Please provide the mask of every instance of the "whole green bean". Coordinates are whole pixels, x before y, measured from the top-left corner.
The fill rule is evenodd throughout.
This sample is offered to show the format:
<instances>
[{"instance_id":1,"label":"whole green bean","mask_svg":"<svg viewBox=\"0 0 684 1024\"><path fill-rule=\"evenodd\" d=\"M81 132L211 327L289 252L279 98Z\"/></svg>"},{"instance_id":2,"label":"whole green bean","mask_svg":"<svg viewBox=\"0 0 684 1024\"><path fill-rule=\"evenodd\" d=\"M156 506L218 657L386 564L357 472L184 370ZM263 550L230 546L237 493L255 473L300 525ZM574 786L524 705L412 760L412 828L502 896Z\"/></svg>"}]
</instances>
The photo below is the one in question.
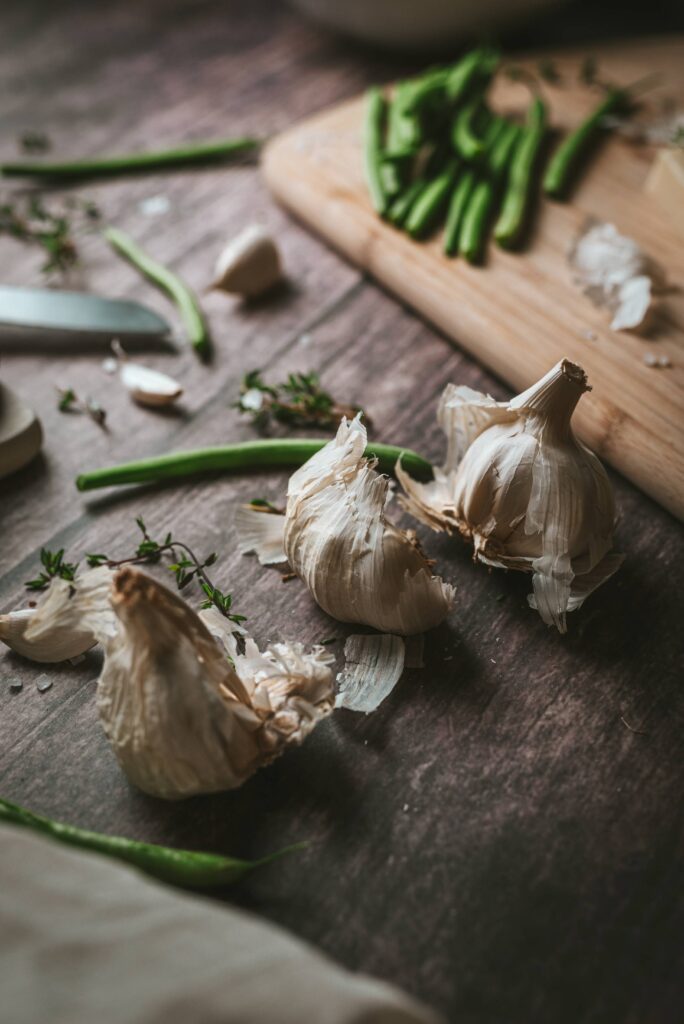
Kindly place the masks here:
<instances>
[{"instance_id":1,"label":"whole green bean","mask_svg":"<svg viewBox=\"0 0 684 1024\"><path fill-rule=\"evenodd\" d=\"M476 184L467 203L463 216L459 239L459 253L472 263L476 263L481 259L490 220L498 195L500 181L520 136L520 127L509 123L501 134L489 155L487 169L487 178Z\"/></svg>"},{"instance_id":2,"label":"whole green bean","mask_svg":"<svg viewBox=\"0 0 684 1024\"><path fill-rule=\"evenodd\" d=\"M174 273L148 256L129 236L117 229L109 227L104 230L104 236L111 246L146 277L152 283L171 297L177 306L184 322L189 340L200 357L207 358L210 353L211 344L209 330L196 297L189 287Z\"/></svg>"},{"instance_id":3,"label":"whole green bean","mask_svg":"<svg viewBox=\"0 0 684 1024\"><path fill-rule=\"evenodd\" d=\"M427 179L420 178L409 185L406 190L395 199L390 208L387 215L388 220L396 227L403 227L409 215L413 205L428 185Z\"/></svg>"},{"instance_id":4,"label":"whole green bean","mask_svg":"<svg viewBox=\"0 0 684 1024\"><path fill-rule=\"evenodd\" d=\"M377 213L383 217L387 209L388 201L382 175L383 139L386 103L381 91L376 86L367 91L365 128L364 139L364 154L366 178L373 206Z\"/></svg>"},{"instance_id":5,"label":"whole green bean","mask_svg":"<svg viewBox=\"0 0 684 1024\"><path fill-rule=\"evenodd\" d=\"M543 180L543 190L550 196L557 199L564 198L580 161L601 131L603 118L628 104L628 93L624 90L614 87L580 126L563 140L554 153L550 161Z\"/></svg>"},{"instance_id":6,"label":"whole green bean","mask_svg":"<svg viewBox=\"0 0 684 1024\"><path fill-rule=\"evenodd\" d=\"M518 242L525 225L529 208L535 188L535 168L546 132L546 108L541 98L537 97L532 101L527 124L518 142L511 161L508 180L501 211L494 230L494 237L501 246L511 248Z\"/></svg>"},{"instance_id":7,"label":"whole green bean","mask_svg":"<svg viewBox=\"0 0 684 1024\"><path fill-rule=\"evenodd\" d=\"M206 888L224 886L235 882L254 869L264 865L286 853L302 848L304 844L289 847L275 854L253 861L247 861L219 855L171 848L88 831L44 817L0 798L0 821L31 829L66 844L97 852L135 866L151 876L184 888Z\"/></svg>"},{"instance_id":8,"label":"whole green bean","mask_svg":"<svg viewBox=\"0 0 684 1024\"><path fill-rule=\"evenodd\" d=\"M457 253L459 245L459 234L464 212L476 182L475 172L471 169L466 171L460 178L453 190L449 205L444 236L444 250L447 255L451 256Z\"/></svg>"},{"instance_id":9,"label":"whole green bean","mask_svg":"<svg viewBox=\"0 0 684 1024\"><path fill-rule=\"evenodd\" d=\"M105 487L182 478L204 472L253 470L258 468L301 465L328 443L330 439L267 439L172 453L86 472L76 477L76 486L80 492ZM372 443L367 446L365 455L377 458L380 471L391 472L400 456L405 467L413 476L424 479L432 473L430 463L416 452L389 445Z\"/></svg>"},{"instance_id":10,"label":"whole green bean","mask_svg":"<svg viewBox=\"0 0 684 1024\"><path fill-rule=\"evenodd\" d=\"M229 140L192 144L168 150L91 159L82 159L66 162L9 162L0 166L0 172L4 177L17 176L50 179L70 179L101 176L109 176L210 163L227 159L256 148L260 144L256 138L243 137Z\"/></svg>"},{"instance_id":11,"label":"whole green bean","mask_svg":"<svg viewBox=\"0 0 684 1024\"><path fill-rule=\"evenodd\" d=\"M423 189L412 206L406 222L406 229L413 238L422 238L435 228L444 210L455 179L458 163L454 159L449 161L445 169Z\"/></svg>"},{"instance_id":12,"label":"whole green bean","mask_svg":"<svg viewBox=\"0 0 684 1024\"><path fill-rule=\"evenodd\" d=\"M451 136L453 148L465 159L470 161L478 159L485 152L486 142L485 137L477 132L475 123L477 116L482 110L481 96L478 95L469 101L457 114L453 123Z\"/></svg>"}]
</instances>

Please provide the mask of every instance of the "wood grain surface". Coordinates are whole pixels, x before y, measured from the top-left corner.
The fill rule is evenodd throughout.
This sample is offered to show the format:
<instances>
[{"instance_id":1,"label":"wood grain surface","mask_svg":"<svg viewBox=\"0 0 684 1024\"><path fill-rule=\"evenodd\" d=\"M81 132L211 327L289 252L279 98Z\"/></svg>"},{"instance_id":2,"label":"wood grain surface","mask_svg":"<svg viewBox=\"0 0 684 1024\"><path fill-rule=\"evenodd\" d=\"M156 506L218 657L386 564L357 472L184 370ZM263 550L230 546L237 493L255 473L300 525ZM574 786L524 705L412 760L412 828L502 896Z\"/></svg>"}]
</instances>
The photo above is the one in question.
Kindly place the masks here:
<instances>
[{"instance_id":1,"label":"wood grain surface","mask_svg":"<svg viewBox=\"0 0 684 1024\"><path fill-rule=\"evenodd\" d=\"M48 670L53 687L41 694L35 682L46 671L9 653L0 655L0 795L85 827L166 843L252 856L307 838L311 846L256 875L227 896L294 931L346 965L395 982L460 1022L480 1024L673 1024L681 1019L682 803L681 595L684 585L681 526L624 478L612 474L620 517L616 544L627 556L623 569L570 618L567 638L548 630L526 604L529 579L476 567L462 542L420 534L438 569L456 583L459 595L449 621L427 638L425 669L411 671L377 713L367 717L340 710L305 742L233 793L167 805L130 788L109 751L93 702L100 657ZM281 500L287 478L281 472L79 496L72 480L84 468L170 450L254 436L232 407L243 372L259 365L270 380L296 369L316 369L338 398L361 402L373 417L376 439L409 445L437 460L444 453L434 417L438 395L450 380L506 397L504 385L275 207L255 166L242 166L81 185L70 192L100 203L107 222L120 226L200 289L223 242L252 219L269 224L281 243L291 284L268 300L249 307L215 294L205 299L218 353L209 371L188 352L146 358L184 382L187 398L178 413L162 415L134 407L101 367L103 353L3 353L0 374L38 409L47 435L44 456L0 486L0 608L22 605L42 545L65 548L74 560L93 550L127 554L141 513L155 533L170 529L201 551L220 551L215 582L231 591L256 640L338 638L332 649L340 655L347 630L317 610L301 585L236 554L232 517L236 503L258 495ZM50 133L55 155L120 151L230 134L278 132L303 117L412 68L322 35L280 5L258 0L243 4L168 2L51 5L34 0L0 10L2 157L16 156L15 138L28 128ZM82 236L82 285L107 295L138 299L173 317L167 304L91 232ZM55 382L98 398L108 410L110 431L56 410ZM38 285L39 254L0 238L3 282ZM152 218L141 211L140 201L160 194L170 200L169 212Z\"/></svg>"},{"instance_id":2,"label":"wood grain surface","mask_svg":"<svg viewBox=\"0 0 684 1024\"><path fill-rule=\"evenodd\" d=\"M264 173L275 195L317 232L452 337L519 392L527 388L561 358L570 358L585 368L594 389L579 406L574 420L581 437L600 455L684 520L684 238L675 223L643 188L655 151L614 135L598 147L589 169L573 190L571 203L539 202L524 258L490 244L483 267L444 257L441 231L420 245L374 214L363 171L362 131L365 102L361 96L298 124L271 142L264 155ZM609 221L638 242L667 274L668 290L657 302L657 315L636 332L611 331L609 314L580 293L567 259L575 240L590 221ZM684 37L604 45L595 52L605 79L626 84L643 80L656 71L661 77L649 100L656 110L663 95L684 96ZM597 103L596 92L576 85L585 51L563 52L554 59L563 84L545 89L553 130L571 131ZM502 78L492 93L495 110L522 114L529 101L528 88ZM643 359L648 353L669 358L671 365L666 373L648 368ZM534 58L522 65L534 73Z\"/></svg>"}]
</instances>

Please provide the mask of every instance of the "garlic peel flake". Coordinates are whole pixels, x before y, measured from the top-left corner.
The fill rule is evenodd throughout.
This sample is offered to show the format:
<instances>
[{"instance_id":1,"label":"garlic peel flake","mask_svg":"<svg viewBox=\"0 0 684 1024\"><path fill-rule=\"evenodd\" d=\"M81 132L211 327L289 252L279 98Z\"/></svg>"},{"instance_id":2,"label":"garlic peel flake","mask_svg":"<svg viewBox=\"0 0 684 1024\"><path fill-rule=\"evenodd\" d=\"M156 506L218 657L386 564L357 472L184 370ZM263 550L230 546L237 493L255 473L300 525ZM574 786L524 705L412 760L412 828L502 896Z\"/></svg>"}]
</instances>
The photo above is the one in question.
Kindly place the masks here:
<instances>
[{"instance_id":1,"label":"garlic peel flake","mask_svg":"<svg viewBox=\"0 0 684 1024\"><path fill-rule=\"evenodd\" d=\"M506 404L449 384L439 405L439 421L448 438L448 459L429 484L417 484L398 465L397 474L406 494L400 500L409 512L436 531L458 532L473 541L475 558L490 566L533 573L533 605L547 624L555 624L561 633L566 631L566 613L579 607L585 598L618 569L622 557L610 553L615 515L611 485L601 463L573 434L569 422L577 401L588 388L584 370L564 359L536 384Z\"/></svg>"},{"instance_id":2,"label":"garlic peel flake","mask_svg":"<svg viewBox=\"0 0 684 1024\"><path fill-rule=\"evenodd\" d=\"M433 574L413 535L397 528L385 516L390 481L376 472L374 462L363 457L366 444L366 431L359 419L342 421L336 437L293 474L289 481L284 533L284 550L292 570L301 578L321 608L339 621L363 623L385 633L418 634L439 624L446 617L454 597L454 589Z\"/></svg>"},{"instance_id":3,"label":"garlic peel flake","mask_svg":"<svg viewBox=\"0 0 684 1024\"><path fill-rule=\"evenodd\" d=\"M238 537L238 549L241 554L255 552L261 564L268 565L282 563L287 560L284 550L284 538L285 516L270 510L265 511L249 506L239 506L235 513L234 524Z\"/></svg>"},{"instance_id":4,"label":"garlic peel flake","mask_svg":"<svg viewBox=\"0 0 684 1024\"><path fill-rule=\"evenodd\" d=\"M335 702L335 708L343 708L368 714L374 711L391 692L401 677L405 664L405 644L401 636L370 634L348 636L344 649L345 665L343 670L338 676L338 690Z\"/></svg>"}]
</instances>

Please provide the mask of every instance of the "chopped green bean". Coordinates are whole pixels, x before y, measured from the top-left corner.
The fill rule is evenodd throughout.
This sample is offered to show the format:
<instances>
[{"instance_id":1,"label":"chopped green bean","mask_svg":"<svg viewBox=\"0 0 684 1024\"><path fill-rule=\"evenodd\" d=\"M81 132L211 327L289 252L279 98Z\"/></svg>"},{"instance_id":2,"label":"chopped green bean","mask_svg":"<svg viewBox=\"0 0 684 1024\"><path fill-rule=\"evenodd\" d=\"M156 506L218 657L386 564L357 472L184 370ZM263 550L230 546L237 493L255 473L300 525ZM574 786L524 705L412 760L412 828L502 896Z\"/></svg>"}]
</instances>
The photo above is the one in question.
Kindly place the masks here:
<instances>
[{"instance_id":1,"label":"chopped green bean","mask_svg":"<svg viewBox=\"0 0 684 1024\"><path fill-rule=\"evenodd\" d=\"M0 165L0 172L4 177L17 176L50 179L70 179L100 176L110 176L162 169L204 164L229 159L259 146L259 140L245 137L206 143L196 143L168 150L93 159L85 159L67 162L13 162Z\"/></svg>"},{"instance_id":2,"label":"chopped green bean","mask_svg":"<svg viewBox=\"0 0 684 1024\"><path fill-rule=\"evenodd\" d=\"M373 206L377 213L383 217L387 209L388 200L383 182L382 173L383 139L384 125L386 110L386 102L379 88L373 87L367 92L364 148L366 177Z\"/></svg>"},{"instance_id":3,"label":"chopped green bean","mask_svg":"<svg viewBox=\"0 0 684 1024\"><path fill-rule=\"evenodd\" d=\"M235 882L254 869L268 863L285 853L301 848L306 844L298 844L256 861L247 861L221 855L177 849L88 831L35 814L27 809L0 799L0 821L31 829L66 844L93 851L130 864L152 876L174 885L197 889L224 886Z\"/></svg>"},{"instance_id":4,"label":"chopped green bean","mask_svg":"<svg viewBox=\"0 0 684 1024\"><path fill-rule=\"evenodd\" d=\"M476 130L476 119L483 109L480 95L471 99L457 114L452 125L452 140L453 148L465 159L470 161L477 160L486 150L486 141L483 135Z\"/></svg>"},{"instance_id":5,"label":"chopped green bean","mask_svg":"<svg viewBox=\"0 0 684 1024\"><path fill-rule=\"evenodd\" d=\"M500 181L520 136L520 127L509 123L499 137L488 157L487 166L487 178L476 183L467 203L463 215L459 239L459 253L472 263L479 262L483 252L489 224L498 196Z\"/></svg>"},{"instance_id":6,"label":"chopped green bean","mask_svg":"<svg viewBox=\"0 0 684 1024\"><path fill-rule=\"evenodd\" d=\"M200 357L205 358L209 357L211 344L209 330L196 297L190 288L174 273L148 256L130 237L120 230L110 227L104 230L104 236L114 250L139 270L148 280L170 296L177 306L182 317L191 343Z\"/></svg>"},{"instance_id":7,"label":"chopped green bean","mask_svg":"<svg viewBox=\"0 0 684 1024\"><path fill-rule=\"evenodd\" d=\"M392 204L387 215L387 219L395 226L399 228L403 227L409 215L413 205L428 184L427 179L421 178L410 184L403 193L399 195Z\"/></svg>"},{"instance_id":8,"label":"chopped green bean","mask_svg":"<svg viewBox=\"0 0 684 1024\"><path fill-rule=\"evenodd\" d=\"M229 445L172 453L86 472L76 478L76 489L83 491L105 487L183 478L201 473L216 471L231 472L281 466L300 466L328 443L330 439L308 439L277 439L257 440ZM432 473L430 463L415 452L390 445L372 443L367 446L365 455L377 458L380 471L392 472L400 456L404 467L414 476L424 479Z\"/></svg>"},{"instance_id":9,"label":"chopped green bean","mask_svg":"<svg viewBox=\"0 0 684 1024\"><path fill-rule=\"evenodd\" d=\"M468 170L461 176L453 190L449 205L444 236L444 250L447 255L451 256L457 253L459 245L459 234L464 212L476 181L474 170Z\"/></svg>"},{"instance_id":10,"label":"chopped green bean","mask_svg":"<svg viewBox=\"0 0 684 1024\"><path fill-rule=\"evenodd\" d=\"M451 159L445 169L422 190L411 208L406 224L406 229L413 238L423 238L436 227L445 209L453 184L457 168L457 160Z\"/></svg>"},{"instance_id":11,"label":"chopped green bean","mask_svg":"<svg viewBox=\"0 0 684 1024\"><path fill-rule=\"evenodd\" d=\"M549 196L559 199L565 197L580 161L603 128L603 118L627 105L629 95L624 89L613 88L582 124L564 139L554 153L550 161L543 180L543 189Z\"/></svg>"},{"instance_id":12,"label":"chopped green bean","mask_svg":"<svg viewBox=\"0 0 684 1024\"><path fill-rule=\"evenodd\" d=\"M535 186L535 169L546 131L546 109L542 100L538 97L533 100L528 117L528 122L518 142L511 161L507 186L500 215L494 229L494 237L501 246L512 247L518 242L525 225Z\"/></svg>"}]
</instances>

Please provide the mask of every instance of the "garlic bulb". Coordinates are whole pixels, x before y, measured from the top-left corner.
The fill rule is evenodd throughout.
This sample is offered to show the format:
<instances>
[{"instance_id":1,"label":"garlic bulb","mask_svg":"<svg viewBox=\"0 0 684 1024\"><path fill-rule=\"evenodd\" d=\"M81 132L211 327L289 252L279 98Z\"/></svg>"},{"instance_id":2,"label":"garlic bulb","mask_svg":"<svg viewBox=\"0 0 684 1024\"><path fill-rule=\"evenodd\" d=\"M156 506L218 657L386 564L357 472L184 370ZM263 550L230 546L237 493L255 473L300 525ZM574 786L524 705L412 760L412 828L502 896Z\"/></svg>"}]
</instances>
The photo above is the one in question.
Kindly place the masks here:
<instances>
[{"instance_id":1,"label":"garlic bulb","mask_svg":"<svg viewBox=\"0 0 684 1024\"><path fill-rule=\"evenodd\" d=\"M248 297L255 297L267 291L282 279L281 261L278 249L270 234L261 225L251 225L246 228L224 248L218 258L215 269L215 278L209 289L220 290Z\"/></svg>"},{"instance_id":2,"label":"garlic bulb","mask_svg":"<svg viewBox=\"0 0 684 1024\"><path fill-rule=\"evenodd\" d=\"M528 600L547 624L555 624L560 632L566 632L566 613L579 607L587 596L614 573L622 562L622 556L610 553L615 515L611 485L599 460L574 437L569 420L581 395L589 389L583 369L563 359L535 385L505 404L467 388L448 385L439 404L438 420L448 439L447 462L425 486L414 481L398 465L396 473L406 493L401 502L415 516L436 531L459 532L474 541L474 557L489 566L533 572L533 593Z\"/></svg>"},{"instance_id":3,"label":"garlic bulb","mask_svg":"<svg viewBox=\"0 0 684 1024\"><path fill-rule=\"evenodd\" d=\"M232 664L221 645L229 640L209 617L210 629L182 598L131 566L115 571L98 569L77 578L71 595L56 586L38 612L30 630L36 639L58 623L91 628L104 649L105 658L97 689L97 703L103 726L118 759L129 780L151 795L173 799L234 788L292 744L299 744L333 705L332 656L320 646L307 654L301 644L274 644L262 653L250 639L243 655L231 644Z\"/></svg>"},{"instance_id":4,"label":"garlic bulb","mask_svg":"<svg viewBox=\"0 0 684 1024\"><path fill-rule=\"evenodd\" d=\"M153 407L165 406L173 403L182 395L183 389L179 383L166 374L130 360L118 341L113 341L112 347L117 356L120 380L135 401L142 405Z\"/></svg>"},{"instance_id":5,"label":"garlic bulb","mask_svg":"<svg viewBox=\"0 0 684 1024\"><path fill-rule=\"evenodd\" d=\"M293 474L289 481L286 514L282 521L283 551L292 570L302 579L319 605L330 615L342 621L367 624L383 632L415 634L436 626L445 618L453 601L454 589L433 574L413 535L397 528L385 518L389 481L375 471L374 462L363 457L366 444L366 431L359 419L342 421L336 437ZM270 558L275 559L277 545L271 516L255 513L251 522L266 531Z\"/></svg>"},{"instance_id":6,"label":"garlic bulb","mask_svg":"<svg viewBox=\"0 0 684 1024\"><path fill-rule=\"evenodd\" d=\"M89 631L76 628L67 630L57 627L43 633L39 639L29 640L26 635L28 628L35 619L36 611L35 607L17 610L0 616L0 640L17 653L36 662L45 663L57 663L77 657L93 647L96 641Z\"/></svg>"}]
</instances>

